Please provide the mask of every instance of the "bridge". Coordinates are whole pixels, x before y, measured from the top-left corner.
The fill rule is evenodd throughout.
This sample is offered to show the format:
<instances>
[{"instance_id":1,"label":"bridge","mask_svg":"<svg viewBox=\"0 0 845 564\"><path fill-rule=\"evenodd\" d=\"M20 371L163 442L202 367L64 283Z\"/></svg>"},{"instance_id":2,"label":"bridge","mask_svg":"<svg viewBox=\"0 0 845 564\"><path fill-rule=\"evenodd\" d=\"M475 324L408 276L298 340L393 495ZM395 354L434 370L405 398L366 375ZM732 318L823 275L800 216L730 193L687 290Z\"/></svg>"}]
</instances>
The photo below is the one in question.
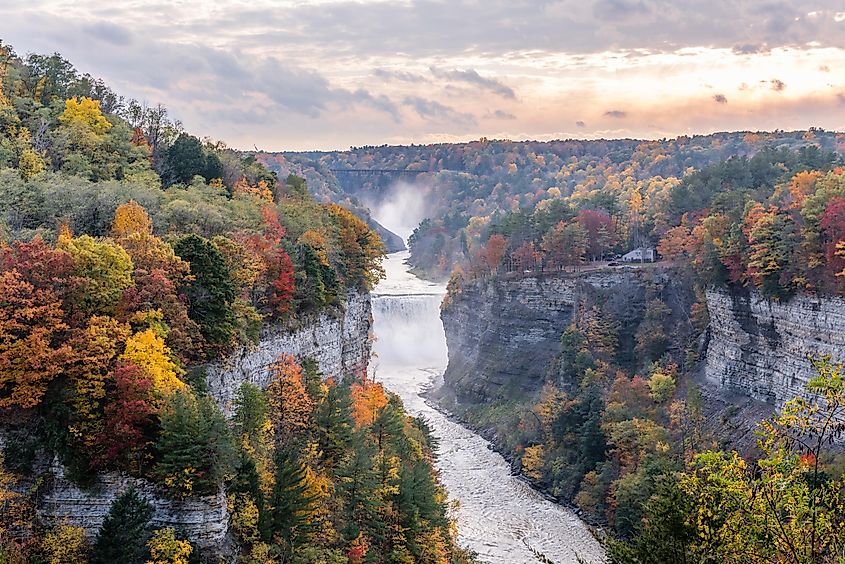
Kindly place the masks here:
<instances>
[{"instance_id":1,"label":"bridge","mask_svg":"<svg viewBox=\"0 0 845 564\"><path fill-rule=\"evenodd\" d=\"M394 176L414 176L426 173L435 172L437 171L425 170L391 169L361 169L355 168L353 169L329 169L335 176L342 175L358 176L360 177L385 175Z\"/></svg>"}]
</instances>

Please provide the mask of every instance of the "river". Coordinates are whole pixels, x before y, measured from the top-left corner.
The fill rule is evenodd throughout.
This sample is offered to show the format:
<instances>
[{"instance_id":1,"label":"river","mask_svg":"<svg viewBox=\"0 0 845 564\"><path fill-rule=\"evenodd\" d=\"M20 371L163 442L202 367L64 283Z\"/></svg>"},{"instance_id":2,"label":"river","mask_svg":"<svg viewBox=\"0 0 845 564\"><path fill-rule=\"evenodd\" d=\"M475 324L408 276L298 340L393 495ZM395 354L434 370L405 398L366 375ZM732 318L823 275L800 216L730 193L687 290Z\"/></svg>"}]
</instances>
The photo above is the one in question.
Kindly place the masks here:
<instances>
[{"instance_id":1,"label":"river","mask_svg":"<svg viewBox=\"0 0 845 564\"><path fill-rule=\"evenodd\" d=\"M477 552L482 562L510 564L543 562L536 554L542 554L550 561L561 564L578 563L578 556L586 562L602 562L602 550L583 523L568 509L545 499L519 478L511 475L509 465L501 456L490 449L487 440L436 411L421 395L441 378L447 363L447 351L444 331L439 316L439 305L445 292L445 286L421 280L409 272L405 262L408 252L390 254L384 264L388 276L373 290L374 354L371 370L375 379L400 396L409 412L427 419L440 443L437 466L451 499L458 500L457 520L460 544Z\"/></svg>"}]
</instances>

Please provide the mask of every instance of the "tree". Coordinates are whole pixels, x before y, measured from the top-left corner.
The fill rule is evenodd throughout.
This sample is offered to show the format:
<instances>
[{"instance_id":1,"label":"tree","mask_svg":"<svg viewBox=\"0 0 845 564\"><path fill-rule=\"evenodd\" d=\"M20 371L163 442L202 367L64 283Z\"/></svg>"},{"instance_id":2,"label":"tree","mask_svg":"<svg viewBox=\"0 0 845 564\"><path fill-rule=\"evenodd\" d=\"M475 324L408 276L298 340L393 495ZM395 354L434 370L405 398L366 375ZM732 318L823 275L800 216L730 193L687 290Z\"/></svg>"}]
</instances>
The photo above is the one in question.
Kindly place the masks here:
<instances>
[{"instance_id":1,"label":"tree","mask_svg":"<svg viewBox=\"0 0 845 564\"><path fill-rule=\"evenodd\" d=\"M139 367L144 371L151 381L154 393L160 398L164 398L174 392L185 388L185 384L180 380L180 376L184 375L184 370L175 363L169 349L166 345L163 338L150 328L136 333L127 339L125 343L125 349L120 358L123 362Z\"/></svg>"},{"instance_id":2,"label":"tree","mask_svg":"<svg viewBox=\"0 0 845 564\"><path fill-rule=\"evenodd\" d=\"M169 527L155 530L148 543L150 558L146 564L189 564L193 549L189 541L177 539L175 529Z\"/></svg>"},{"instance_id":3,"label":"tree","mask_svg":"<svg viewBox=\"0 0 845 564\"><path fill-rule=\"evenodd\" d=\"M576 219L579 224L584 228L587 234L588 244L587 251L592 260L602 259L615 243L615 226L610 215L603 211L591 210L588 209L580 211Z\"/></svg>"},{"instance_id":4,"label":"tree","mask_svg":"<svg viewBox=\"0 0 845 564\"><path fill-rule=\"evenodd\" d=\"M384 275L384 270L381 265L381 261L385 254L385 247L378 235L368 227L366 223L346 209L336 204L327 204L326 208L339 230L339 243L343 259L342 276L349 286L361 285L367 288L372 288Z\"/></svg>"},{"instance_id":5,"label":"tree","mask_svg":"<svg viewBox=\"0 0 845 564\"><path fill-rule=\"evenodd\" d=\"M156 405L159 401L153 394L153 384L148 374L139 367L129 364L121 364L114 371L111 377L114 383L114 388L104 409L103 429L100 440L101 444L101 459L94 461L96 465L103 466L112 465L119 468L126 468L141 473L143 463L152 457L149 451L154 442L154 418L157 412Z\"/></svg>"},{"instance_id":6,"label":"tree","mask_svg":"<svg viewBox=\"0 0 845 564\"><path fill-rule=\"evenodd\" d=\"M289 446L303 444L306 438L306 433L310 427L314 404L307 392L303 380L302 368L291 355L282 354L270 367L271 380L266 389L268 405L270 409L270 417L275 429L276 441L280 444Z\"/></svg>"},{"instance_id":7,"label":"tree","mask_svg":"<svg viewBox=\"0 0 845 564\"><path fill-rule=\"evenodd\" d=\"M160 457L154 471L176 497L186 497L197 494L202 495L216 493L221 483L233 471L235 460L235 448L230 431L225 419L213 399L207 396L197 397L187 391L177 391L169 396L160 414L161 431L155 447Z\"/></svg>"},{"instance_id":8,"label":"tree","mask_svg":"<svg viewBox=\"0 0 845 564\"><path fill-rule=\"evenodd\" d=\"M300 546L306 542L314 530L312 521L316 508L317 496L312 493L307 480L306 467L286 448L278 448L274 460L276 469L275 480L271 502L272 508L272 530L282 546L285 554L289 556Z\"/></svg>"},{"instance_id":9,"label":"tree","mask_svg":"<svg viewBox=\"0 0 845 564\"><path fill-rule=\"evenodd\" d=\"M131 487L113 501L109 510L97 535L93 549L92 564L110 564L118 562L129 564L143 564L147 551L146 545L150 536L149 523L153 513L153 507Z\"/></svg>"},{"instance_id":10,"label":"tree","mask_svg":"<svg viewBox=\"0 0 845 564\"><path fill-rule=\"evenodd\" d=\"M111 234L114 239L119 240L127 237L131 235L152 235L152 221L144 208L133 200L129 202L118 206L115 212L111 230Z\"/></svg>"},{"instance_id":11,"label":"tree","mask_svg":"<svg viewBox=\"0 0 845 564\"><path fill-rule=\"evenodd\" d=\"M49 564L75 564L86 561L89 550L88 542L85 536L85 531L81 526L59 525L58 527L47 533L42 542L42 549Z\"/></svg>"},{"instance_id":12,"label":"tree","mask_svg":"<svg viewBox=\"0 0 845 564\"><path fill-rule=\"evenodd\" d=\"M353 383L351 387L352 409L352 414L356 427L369 426L373 425L382 409L388 404L388 399L381 384L364 377L360 382Z\"/></svg>"},{"instance_id":13,"label":"tree","mask_svg":"<svg viewBox=\"0 0 845 564\"><path fill-rule=\"evenodd\" d=\"M133 267L131 259L124 249L109 240L98 241L88 235L72 238L66 233L59 237L58 248L69 253L74 261L74 275L83 280L76 290L73 305L83 313L89 315L100 314L113 314L125 290L132 286L132 277Z\"/></svg>"},{"instance_id":14,"label":"tree","mask_svg":"<svg viewBox=\"0 0 845 564\"><path fill-rule=\"evenodd\" d=\"M175 141L167 150L165 158L165 166L169 180L168 184L178 183L185 184L190 184L194 176L198 175L202 176L210 172L214 173L218 171L209 169L209 162L205 155L202 144L198 138L182 132Z\"/></svg>"},{"instance_id":15,"label":"tree","mask_svg":"<svg viewBox=\"0 0 845 564\"><path fill-rule=\"evenodd\" d=\"M482 252L482 257L488 269L493 272L497 271L506 252L507 248L507 240L500 234L493 234L488 240Z\"/></svg>"},{"instance_id":16,"label":"tree","mask_svg":"<svg viewBox=\"0 0 845 564\"><path fill-rule=\"evenodd\" d=\"M190 316L199 324L205 338L211 345L223 347L229 344L234 336L235 320L232 305L235 298L235 290L224 258L218 249L209 241L196 235L187 235L178 240L174 248L176 254L190 263L190 271L194 280L186 284L185 290L188 300Z\"/></svg>"},{"instance_id":17,"label":"tree","mask_svg":"<svg viewBox=\"0 0 845 564\"><path fill-rule=\"evenodd\" d=\"M37 289L23 279L17 269L0 273L0 408L18 407L31 408L39 404L50 382L61 373L71 352L67 345L61 343L60 336L67 326L62 320L63 316L61 305L50 290Z\"/></svg>"},{"instance_id":18,"label":"tree","mask_svg":"<svg viewBox=\"0 0 845 564\"><path fill-rule=\"evenodd\" d=\"M544 235L541 246L550 266L560 269L566 266L571 266L581 264L588 247L587 234L586 230L577 222L568 223L561 221Z\"/></svg>"},{"instance_id":19,"label":"tree","mask_svg":"<svg viewBox=\"0 0 845 564\"><path fill-rule=\"evenodd\" d=\"M675 260L686 256L689 251L691 234L689 229L685 226L681 225L669 229L665 235L660 239L657 249L659 254L668 260Z\"/></svg>"},{"instance_id":20,"label":"tree","mask_svg":"<svg viewBox=\"0 0 845 564\"><path fill-rule=\"evenodd\" d=\"M59 122L78 131L83 131L98 136L103 135L111 129L112 125L101 112L99 100L95 100L85 97L80 98L72 98L65 101L65 108L58 118Z\"/></svg>"}]
</instances>

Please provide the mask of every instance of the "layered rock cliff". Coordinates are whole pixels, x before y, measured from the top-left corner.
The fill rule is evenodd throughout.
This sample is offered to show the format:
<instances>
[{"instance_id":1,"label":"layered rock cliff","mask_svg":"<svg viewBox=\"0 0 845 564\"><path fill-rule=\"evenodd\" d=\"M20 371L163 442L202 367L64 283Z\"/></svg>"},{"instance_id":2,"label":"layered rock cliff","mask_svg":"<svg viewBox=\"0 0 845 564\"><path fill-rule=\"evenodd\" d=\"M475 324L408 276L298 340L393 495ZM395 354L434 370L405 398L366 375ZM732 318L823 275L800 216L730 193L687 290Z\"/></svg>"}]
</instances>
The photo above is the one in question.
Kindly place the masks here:
<instances>
[{"instance_id":1,"label":"layered rock cliff","mask_svg":"<svg viewBox=\"0 0 845 564\"><path fill-rule=\"evenodd\" d=\"M803 393L807 382L814 374L810 359L828 356L835 362L845 361L845 299L798 295L785 302L768 301L755 292L730 293L722 290L707 291L707 301L710 318L709 336L704 371L706 381L713 386L740 393L776 405Z\"/></svg>"},{"instance_id":2,"label":"layered rock cliff","mask_svg":"<svg viewBox=\"0 0 845 564\"><path fill-rule=\"evenodd\" d=\"M245 380L265 388L269 382L268 366L283 352L300 358L309 357L315 358L326 377L365 371L370 357L371 341L371 311L370 294L362 292L350 292L339 315L321 314L293 331L269 327L265 329L257 346L238 350L224 360L206 367L208 390L226 412L231 413L232 403L238 388ZM168 526L181 531L201 548L227 560L232 556L228 509L224 490L216 495L180 500L172 500L150 482L113 472L98 476L92 487L81 488L66 478L64 469L56 462L42 461L38 473L50 477L39 494L38 513L45 521L81 525L91 537L96 535L114 499L132 486L153 506L152 525L156 528ZM0 435L0 447L4 443Z\"/></svg>"},{"instance_id":3,"label":"layered rock cliff","mask_svg":"<svg viewBox=\"0 0 845 564\"><path fill-rule=\"evenodd\" d=\"M579 305L591 301L599 293L620 322L620 338L630 340L644 313L647 287L658 287L664 292L670 292L671 278L668 272L655 268L624 267L593 270L577 273L548 273L525 277L493 277L465 283L459 294L450 298L441 315L447 338L449 362L443 381L461 402L480 402L493 398L501 398L533 392L542 385L560 348L560 336L570 324ZM677 317L687 316L685 304L678 308ZM671 304L679 298L675 293L664 300Z\"/></svg>"},{"instance_id":4,"label":"layered rock cliff","mask_svg":"<svg viewBox=\"0 0 845 564\"><path fill-rule=\"evenodd\" d=\"M231 413L235 394L243 382L250 382L262 388L266 387L270 380L269 366L283 353L290 354L298 358L310 357L316 360L325 377L341 377L346 374L366 372L371 350L370 332L372 323L370 293L352 291L348 296L341 315L321 314L294 331L275 327L266 327L257 346L241 348L222 360L206 367L206 381L209 392L217 401L226 414Z\"/></svg>"}]
</instances>

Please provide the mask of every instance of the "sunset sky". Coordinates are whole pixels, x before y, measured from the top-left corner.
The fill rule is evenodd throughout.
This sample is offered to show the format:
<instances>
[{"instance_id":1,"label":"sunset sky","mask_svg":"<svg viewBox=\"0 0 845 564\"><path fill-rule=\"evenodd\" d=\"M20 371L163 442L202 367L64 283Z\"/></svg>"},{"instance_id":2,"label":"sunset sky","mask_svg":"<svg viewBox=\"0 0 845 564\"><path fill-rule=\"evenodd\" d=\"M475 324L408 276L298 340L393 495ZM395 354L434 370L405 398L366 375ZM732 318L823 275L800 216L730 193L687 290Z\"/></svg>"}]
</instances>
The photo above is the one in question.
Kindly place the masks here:
<instances>
[{"instance_id":1,"label":"sunset sky","mask_svg":"<svg viewBox=\"0 0 845 564\"><path fill-rule=\"evenodd\" d=\"M81 70L103 78L119 93L153 104L160 102L194 134L225 140L230 146L271 150L340 149L355 145L463 141L480 137L522 139L629 137L653 138L725 130L822 128L845 130L845 4L840 0L610 0L548 1L450 0L189 1L7 0L0 4L0 37L20 54L61 52Z\"/></svg>"}]
</instances>

